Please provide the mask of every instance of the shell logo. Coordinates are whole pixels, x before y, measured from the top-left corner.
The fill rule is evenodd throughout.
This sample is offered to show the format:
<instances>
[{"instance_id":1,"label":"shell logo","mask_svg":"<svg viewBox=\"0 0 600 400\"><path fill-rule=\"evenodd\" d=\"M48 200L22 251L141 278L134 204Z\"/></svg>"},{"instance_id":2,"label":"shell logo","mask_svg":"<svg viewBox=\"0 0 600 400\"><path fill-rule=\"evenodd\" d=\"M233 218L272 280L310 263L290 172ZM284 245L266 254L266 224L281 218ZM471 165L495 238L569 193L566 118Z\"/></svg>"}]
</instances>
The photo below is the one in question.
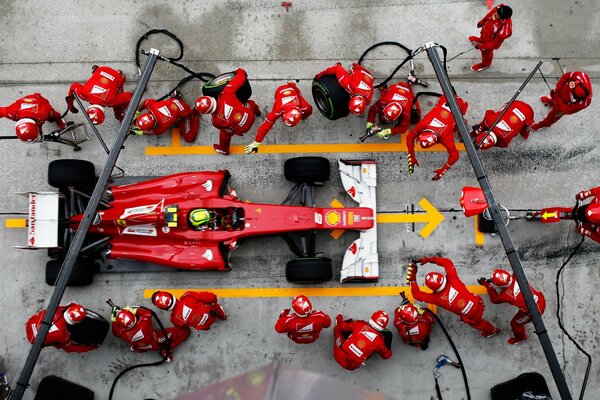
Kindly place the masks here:
<instances>
[{"instance_id":1,"label":"shell logo","mask_svg":"<svg viewBox=\"0 0 600 400\"><path fill-rule=\"evenodd\" d=\"M450 114L446 111L442 111L440 114L442 118L448 118Z\"/></svg>"},{"instance_id":2,"label":"shell logo","mask_svg":"<svg viewBox=\"0 0 600 400\"><path fill-rule=\"evenodd\" d=\"M234 120L236 121L240 121L242 117L242 114L238 113L237 112L234 116Z\"/></svg>"},{"instance_id":3,"label":"shell logo","mask_svg":"<svg viewBox=\"0 0 600 400\"><path fill-rule=\"evenodd\" d=\"M170 106L171 110L176 111L178 108L176 104L171 104Z\"/></svg>"},{"instance_id":4,"label":"shell logo","mask_svg":"<svg viewBox=\"0 0 600 400\"><path fill-rule=\"evenodd\" d=\"M514 115L513 115L509 118L510 122L515 123L519 122L518 121L518 118Z\"/></svg>"},{"instance_id":5,"label":"shell logo","mask_svg":"<svg viewBox=\"0 0 600 400\"><path fill-rule=\"evenodd\" d=\"M367 348L366 347L366 342L362 339L357 342L357 346L361 349Z\"/></svg>"},{"instance_id":6,"label":"shell logo","mask_svg":"<svg viewBox=\"0 0 600 400\"><path fill-rule=\"evenodd\" d=\"M283 92L284 95L288 95L292 93L290 90L287 90Z\"/></svg>"},{"instance_id":7,"label":"shell logo","mask_svg":"<svg viewBox=\"0 0 600 400\"><path fill-rule=\"evenodd\" d=\"M339 224L340 219L340 215L338 212L334 211L328 211L325 216L325 219L328 225L333 226L337 226L335 225Z\"/></svg>"},{"instance_id":8,"label":"shell logo","mask_svg":"<svg viewBox=\"0 0 600 400\"><path fill-rule=\"evenodd\" d=\"M109 82L108 79L107 79L103 77L104 78L100 78L100 82L103 84L107 84Z\"/></svg>"}]
</instances>

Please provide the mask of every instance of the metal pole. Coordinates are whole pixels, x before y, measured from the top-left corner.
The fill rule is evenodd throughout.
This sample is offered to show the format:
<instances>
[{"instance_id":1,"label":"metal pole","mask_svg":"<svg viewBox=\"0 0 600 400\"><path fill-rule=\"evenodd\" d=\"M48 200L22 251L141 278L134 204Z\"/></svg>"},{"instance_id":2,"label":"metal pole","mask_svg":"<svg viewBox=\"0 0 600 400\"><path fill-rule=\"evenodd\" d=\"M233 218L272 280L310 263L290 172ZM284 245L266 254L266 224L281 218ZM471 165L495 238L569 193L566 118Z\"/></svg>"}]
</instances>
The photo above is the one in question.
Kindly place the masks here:
<instances>
[{"instance_id":1,"label":"metal pole","mask_svg":"<svg viewBox=\"0 0 600 400\"><path fill-rule=\"evenodd\" d=\"M73 96L77 103L78 103L79 109L83 114L89 125L100 142L106 153L109 154L109 149L96 127L92 122L89 116L86 111L85 107L76 93L73 93Z\"/></svg>"},{"instance_id":2,"label":"metal pole","mask_svg":"<svg viewBox=\"0 0 600 400\"><path fill-rule=\"evenodd\" d=\"M504 223L489 180L478 157L477 152L469 137L469 132L452 89L451 84L437 52L435 43L429 43L424 46L436 74L453 115L462 138L470 161L489 205L490 212L510 263L532 318L535 329L562 400L572 400L572 397L546 329L534 299L527 279L509 233Z\"/></svg>"},{"instance_id":3,"label":"metal pole","mask_svg":"<svg viewBox=\"0 0 600 400\"><path fill-rule=\"evenodd\" d=\"M512 105L519 95L529 82L537 71L541 66L544 60L540 60L520 87L510 100L505 106L504 108L493 123L488 129L484 137L476 144L476 148L478 149L488 136L493 129L502 118L509 109L510 106Z\"/></svg>"},{"instance_id":4,"label":"metal pole","mask_svg":"<svg viewBox=\"0 0 600 400\"><path fill-rule=\"evenodd\" d=\"M118 132L116 138L85 211L83 218L71 243L49 302L47 310L34 343L30 350L16 383L16 386L9 400L21 400L28 385L29 381L55 314L67 286L68 281L88 230L92 222L110 176L129 130L129 126L151 75L158 56L158 50L152 49L146 62L141 76Z\"/></svg>"}]
</instances>

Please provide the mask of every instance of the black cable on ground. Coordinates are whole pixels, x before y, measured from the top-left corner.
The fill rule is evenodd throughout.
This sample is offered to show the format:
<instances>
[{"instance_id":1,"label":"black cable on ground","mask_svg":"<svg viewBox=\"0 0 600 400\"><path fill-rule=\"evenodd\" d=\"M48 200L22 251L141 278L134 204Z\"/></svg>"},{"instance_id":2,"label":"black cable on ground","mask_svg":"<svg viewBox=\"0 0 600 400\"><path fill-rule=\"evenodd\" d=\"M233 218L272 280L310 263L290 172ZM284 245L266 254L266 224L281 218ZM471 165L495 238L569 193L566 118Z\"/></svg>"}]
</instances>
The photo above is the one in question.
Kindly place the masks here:
<instances>
[{"instance_id":1,"label":"black cable on ground","mask_svg":"<svg viewBox=\"0 0 600 400\"><path fill-rule=\"evenodd\" d=\"M462 55L472 51L476 49L476 47L471 47L469 49L459 53L447 60L447 62L453 61L453 60Z\"/></svg>"},{"instance_id":2,"label":"black cable on ground","mask_svg":"<svg viewBox=\"0 0 600 400\"><path fill-rule=\"evenodd\" d=\"M408 55L393 71L386 79L377 85L374 86L374 88L379 88L386 85L394 76L398 71L401 68L409 61L414 57L412 55L413 51L399 42L389 41L384 41L375 44L371 46L366 50L365 50L357 62L360 66L364 60L367 54L372 50L378 47L386 45L390 45L399 47L406 51Z\"/></svg>"},{"instance_id":3,"label":"black cable on ground","mask_svg":"<svg viewBox=\"0 0 600 400\"><path fill-rule=\"evenodd\" d=\"M464 364L456 347L451 337L437 314L433 313L429 308L424 309L431 314L435 318L448 340L455 355L457 360L460 365L460 368L462 373L466 391L467 396L467 400L471 400L470 389L466 372ZM439 393L438 396L442 396ZM440 389L438 387L436 390Z\"/></svg>"},{"instance_id":4,"label":"black cable on ground","mask_svg":"<svg viewBox=\"0 0 600 400\"><path fill-rule=\"evenodd\" d=\"M413 100L413 102L417 100L421 95L426 95L440 98L443 95L440 93L427 91L423 91L416 94Z\"/></svg>"},{"instance_id":5,"label":"black cable on ground","mask_svg":"<svg viewBox=\"0 0 600 400\"><path fill-rule=\"evenodd\" d=\"M118 374L114 380L111 386L109 394L108 400L112 400L115 388L117 383L120 378L130 371L139 368L155 366L162 365L167 359L169 355L169 350L170 340L166 331L162 323L155 312L153 310L147 309L152 313L152 317L158 322L159 327L162 331L165 338L165 342L160 346L167 350L166 351L165 356L159 361L151 363L146 363L130 366L125 369Z\"/></svg>"},{"instance_id":6,"label":"black cable on ground","mask_svg":"<svg viewBox=\"0 0 600 400\"><path fill-rule=\"evenodd\" d=\"M556 285L557 301L557 309L556 314L559 326L562 331L567 337L576 347L576 348L586 356L588 360L588 362L582 386L579 398L581 400L583 400L584 395L591 368L592 360L591 355L584 350L579 343L575 341L575 340L564 327L560 313L560 293L559 282L562 272L566 266L572 258L577 252L585 240L585 236L583 236L581 240L573 250L564 262L557 272L555 284Z\"/></svg>"},{"instance_id":7,"label":"black cable on ground","mask_svg":"<svg viewBox=\"0 0 600 400\"><path fill-rule=\"evenodd\" d=\"M136 44L135 57L135 63L139 70L140 66L140 60L139 62L140 48L142 42L148 39L150 35L159 34L163 34L168 36L175 40L178 45L179 49L179 55L176 57L170 57L166 59L173 61L178 61L182 59L184 54L184 46L182 41L173 33L166 29L152 29L141 36L138 40Z\"/></svg>"}]
</instances>

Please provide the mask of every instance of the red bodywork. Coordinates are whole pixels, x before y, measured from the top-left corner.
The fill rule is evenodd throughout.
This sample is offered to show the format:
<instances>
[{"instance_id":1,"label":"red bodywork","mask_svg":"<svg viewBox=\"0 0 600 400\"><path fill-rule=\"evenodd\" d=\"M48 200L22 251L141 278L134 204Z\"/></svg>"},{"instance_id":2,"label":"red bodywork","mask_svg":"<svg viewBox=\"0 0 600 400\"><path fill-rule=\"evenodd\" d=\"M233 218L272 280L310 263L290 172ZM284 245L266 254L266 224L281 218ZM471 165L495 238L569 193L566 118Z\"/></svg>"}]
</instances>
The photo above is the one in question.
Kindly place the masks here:
<instances>
[{"instance_id":1,"label":"red bodywork","mask_svg":"<svg viewBox=\"0 0 600 400\"><path fill-rule=\"evenodd\" d=\"M110 236L110 258L130 259L165 265L180 269L203 270L229 270L226 254L233 248L238 240L245 237L271 235L285 232L330 229L343 229L364 230L374 227L374 212L369 208L316 208L297 206L246 203L227 193L229 172L224 170L215 172L193 172L177 174L133 184L110 187L114 199L109 203L110 207L99 212L88 232ZM194 230L189 226L187 217L190 210L202 208L226 214L235 209L237 214L244 217L235 227L209 229L200 231ZM177 227L167 226L166 213L171 206L177 206ZM82 217L81 213L71 219L75 228Z\"/></svg>"}]
</instances>

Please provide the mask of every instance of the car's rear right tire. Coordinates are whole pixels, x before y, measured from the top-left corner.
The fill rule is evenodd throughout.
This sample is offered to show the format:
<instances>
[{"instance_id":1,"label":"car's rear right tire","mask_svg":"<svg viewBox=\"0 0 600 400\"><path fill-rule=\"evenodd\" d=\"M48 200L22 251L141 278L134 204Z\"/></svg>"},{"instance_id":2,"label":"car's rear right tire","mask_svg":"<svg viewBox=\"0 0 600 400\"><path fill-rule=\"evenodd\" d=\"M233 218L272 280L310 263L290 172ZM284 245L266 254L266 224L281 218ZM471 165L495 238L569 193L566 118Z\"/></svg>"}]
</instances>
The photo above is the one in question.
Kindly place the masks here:
<instances>
[{"instance_id":1,"label":"car's rear right tire","mask_svg":"<svg viewBox=\"0 0 600 400\"><path fill-rule=\"evenodd\" d=\"M350 95L339 83L335 75L325 75L317 79L313 80L312 87L312 92L314 101L318 109L324 117L330 120L336 120L345 117L349 115L349 107Z\"/></svg>"},{"instance_id":2,"label":"car's rear right tire","mask_svg":"<svg viewBox=\"0 0 600 400\"><path fill-rule=\"evenodd\" d=\"M331 280L333 276L331 259L323 257L318 257L314 258L301 258L289 261L286 266L286 279L290 282L300 284L321 283Z\"/></svg>"},{"instance_id":3,"label":"car's rear right tire","mask_svg":"<svg viewBox=\"0 0 600 400\"><path fill-rule=\"evenodd\" d=\"M309 157L297 157L286 160L284 167L284 174L286 179L298 183L321 183L327 181L330 176L330 167L329 160L323 157L307 156Z\"/></svg>"},{"instance_id":4,"label":"car's rear right tire","mask_svg":"<svg viewBox=\"0 0 600 400\"><path fill-rule=\"evenodd\" d=\"M92 284L95 270L95 266L84 264L78 261L76 261L71 275L67 284L67 286L87 286ZM58 278L63 261L61 258L57 260L49 260L46 265L46 282L48 285L55 286L56 281Z\"/></svg>"},{"instance_id":5,"label":"car's rear right tire","mask_svg":"<svg viewBox=\"0 0 600 400\"><path fill-rule=\"evenodd\" d=\"M219 95L228 83L232 80L235 75L235 72L229 72L220 75L212 79L204 84L202 88L202 94L205 96L209 96L217 99ZM249 81L246 79L244 83L238 90L236 93L236 96L240 102L245 103L249 100L252 94L252 90Z\"/></svg>"},{"instance_id":6,"label":"car's rear right tire","mask_svg":"<svg viewBox=\"0 0 600 400\"><path fill-rule=\"evenodd\" d=\"M86 188L93 187L95 183L95 169L94 164L86 160L68 159L50 161L48 168L48 182L50 186L61 189L71 186L81 189L82 188Z\"/></svg>"}]
</instances>

